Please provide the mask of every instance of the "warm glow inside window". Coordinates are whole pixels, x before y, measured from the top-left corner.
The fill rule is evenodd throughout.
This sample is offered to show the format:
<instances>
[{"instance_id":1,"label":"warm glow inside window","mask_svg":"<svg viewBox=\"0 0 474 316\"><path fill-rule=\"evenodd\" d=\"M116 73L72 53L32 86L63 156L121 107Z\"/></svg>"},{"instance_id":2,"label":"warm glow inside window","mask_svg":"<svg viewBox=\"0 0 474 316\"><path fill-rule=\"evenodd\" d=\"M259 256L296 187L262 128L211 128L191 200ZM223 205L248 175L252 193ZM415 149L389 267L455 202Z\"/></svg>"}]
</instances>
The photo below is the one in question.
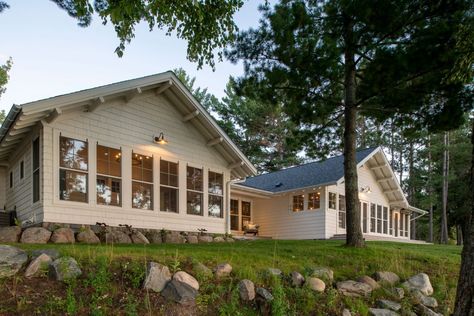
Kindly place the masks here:
<instances>
[{"instance_id":1,"label":"warm glow inside window","mask_svg":"<svg viewBox=\"0 0 474 316\"><path fill-rule=\"evenodd\" d=\"M334 210L336 209L337 197L336 193L330 192L329 193L329 198L328 205L330 209L334 209Z\"/></svg>"},{"instance_id":2,"label":"warm glow inside window","mask_svg":"<svg viewBox=\"0 0 474 316\"><path fill-rule=\"evenodd\" d=\"M122 201L121 196L121 186L122 182L121 177L121 167L122 155L120 149L111 148L99 145L97 145L97 182L96 186L97 196L97 204L104 205L121 206Z\"/></svg>"},{"instance_id":3,"label":"warm glow inside window","mask_svg":"<svg viewBox=\"0 0 474 316\"><path fill-rule=\"evenodd\" d=\"M320 207L320 197L321 193L319 191L315 191L308 194L308 209L311 210L319 209Z\"/></svg>"},{"instance_id":4,"label":"warm glow inside window","mask_svg":"<svg viewBox=\"0 0 474 316\"><path fill-rule=\"evenodd\" d=\"M153 210L153 157L144 155L137 154L132 152L132 207L134 208L146 210Z\"/></svg>"},{"instance_id":5,"label":"warm glow inside window","mask_svg":"<svg viewBox=\"0 0 474 316\"><path fill-rule=\"evenodd\" d=\"M299 212L304 210L304 195L294 195L292 199L292 211L295 212Z\"/></svg>"},{"instance_id":6,"label":"warm glow inside window","mask_svg":"<svg viewBox=\"0 0 474 316\"><path fill-rule=\"evenodd\" d=\"M60 139L60 169L59 175L60 187L59 196L62 201L63 200L88 203L88 143L85 141L78 140L61 136Z\"/></svg>"}]
</instances>

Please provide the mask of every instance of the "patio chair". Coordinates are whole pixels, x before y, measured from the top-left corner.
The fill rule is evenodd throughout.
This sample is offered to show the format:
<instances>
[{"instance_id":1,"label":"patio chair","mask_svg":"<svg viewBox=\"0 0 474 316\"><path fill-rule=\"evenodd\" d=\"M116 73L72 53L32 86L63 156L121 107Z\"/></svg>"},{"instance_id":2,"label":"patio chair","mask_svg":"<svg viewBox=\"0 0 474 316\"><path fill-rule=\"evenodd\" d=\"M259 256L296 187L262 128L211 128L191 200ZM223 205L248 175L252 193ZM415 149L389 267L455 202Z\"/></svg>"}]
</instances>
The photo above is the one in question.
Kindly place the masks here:
<instances>
[{"instance_id":1,"label":"patio chair","mask_svg":"<svg viewBox=\"0 0 474 316\"><path fill-rule=\"evenodd\" d=\"M244 221L243 229L244 235L248 234L252 234L257 237L259 229L259 225L254 224L250 221Z\"/></svg>"}]
</instances>

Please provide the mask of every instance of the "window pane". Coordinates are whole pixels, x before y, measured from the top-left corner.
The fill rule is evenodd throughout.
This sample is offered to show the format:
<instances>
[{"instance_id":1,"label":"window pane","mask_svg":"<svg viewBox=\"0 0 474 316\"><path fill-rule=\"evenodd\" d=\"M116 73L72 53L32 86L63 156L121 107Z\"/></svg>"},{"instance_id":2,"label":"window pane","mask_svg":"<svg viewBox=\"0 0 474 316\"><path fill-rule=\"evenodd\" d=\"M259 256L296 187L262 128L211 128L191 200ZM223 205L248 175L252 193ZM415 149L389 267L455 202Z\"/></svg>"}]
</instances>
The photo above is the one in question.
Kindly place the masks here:
<instances>
[{"instance_id":1,"label":"window pane","mask_svg":"<svg viewBox=\"0 0 474 316\"><path fill-rule=\"evenodd\" d=\"M295 212L303 211L304 207L304 195L295 195L294 197L293 195L292 211Z\"/></svg>"},{"instance_id":2,"label":"window pane","mask_svg":"<svg viewBox=\"0 0 474 316\"><path fill-rule=\"evenodd\" d=\"M241 208L242 206L242 216L251 216L251 204L250 202L242 201Z\"/></svg>"},{"instance_id":3,"label":"window pane","mask_svg":"<svg viewBox=\"0 0 474 316\"><path fill-rule=\"evenodd\" d=\"M153 210L152 199L153 185L151 184L137 182L133 181L132 184L132 207L134 208L148 210Z\"/></svg>"},{"instance_id":4,"label":"window pane","mask_svg":"<svg viewBox=\"0 0 474 316\"><path fill-rule=\"evenodd\" d=\"M121 151L117 149L107 147L99 145L97 145L97 173L105 175L109 175L117 177L121 177Z\"/></svg>"},{"instance_id":5,"label":"window pane","mask_svg":"<svg viewBox=\"0 0 474 316\"><path fill-rule=\"evenodd\" d=\"M329 208L334 209L336 209L336 193L329 192Z\"/></svg>"},{"instance_id":6,"label":"window pane","mask_svg":"<svg viewBox=\"0 0 474 316\"><path fill-rule=\"evenodd\" d=\"M223 193L223 175L219 173L211 172L209 172L209 193L215 194L218 195L222 195Z\"/></svg>"},{"instance_id":7,"label":"window pane","mask_svg":"<svg viewBox=\"0 0 474 316\"><path fill-rule=\"evenodd\" d=\"M231 215L231 230L239 230L238 223L239 225L239 220L238 216L233 215L232 217Z\"/></svg>"},{"instance_id":8,"label":"window pane","mask_svg":"<svg viewBox=\"0 0 474 316\"><path fill-rule=\"evenodd\" d=\"M33 170L34 170L38 169L40 164L39 157L40 153L39 142L39 138L36 138L33 142Z\"/></svg>"},{"instance_id":9,"label":"window pane","mask_svg":"<svg viewBox=\"0 0 474 316\"><path fill-rule=\"evenodd\" d=\"M200 169L188 166L187 169L187 188L191 190L199 191L203 191L203 180L202 169Z\"/></svg>"},{"instance_id":10,"label":"window pane","mask_svg":"<svg viewBox=\"0 0 474 316\"><path fill-rule=\"evenodd\" d=\"M231 199L230 208L231 214L236 215L238 215L238 205L239 201L237 200Z\"/></svg>"},{"instance_id":11,"label":"window pane","mask_svg":"<svg viewBox=\"0 0 474 316\"><path fill-rule=\"evenodd\" d=\"M160 187L160 210L162 211L169 212L173 212L177 213L178 211L178 190L173 188L164 187Z\"/></svg>"},{"instance_id":12,"label":"window pane","mask_svg":"<svg viewBox=\"0 0 474 316\"><path fill-rule=\"evenodd\" d=\"M88 202L87 193L87 174L68 170L60 169L60 199L63 200L81 202Z\"/></svg>"},{"instance_id":13,"label":"window pane","mask_svg":"<svg viewBox=\"0 0 474 316\"><path fill-rule=\"evenodd\" d=\"M343 195L339 195L339 210L345 212L346 210L345 200L345 196Z\"/></svg>"},{"instance_id":14,"label":"window pane","mask_svg":"<svg viewBox=\"0 0 474 316\"><path fill-rule=\"evenodd\" d=\"M40 185L40 179L39 170L36 170L33 174L33 202L37 202L39 200L40 190L39 191Z\"/></svg>"},{"instance_id":15,"label":"window pane","mask_svg":"<svg viewBox=\"0 0 474 316\"><path fill-rule=\"evenodd\" d=\"M377 233L382 233L382 207L381 205L377 205Z\"/></svg>"},{"instance_id":16,"label":"window pane","mask_svg":"<svg viewBox=\"0 0 474 316\"><path fill-rule=\"evenodd\" d=\"M60 137L60 166L67 168L81 170L88 170L88 146L87 142L82 141L64 137Z\"/></svg>"},{"instance_id":17,"label":"window pane","mask_svg":"<svg viewBox=\"0 0 474 316\"><path fill-rule=\"evenodd\" d=\"M223 202L223 198L221 196L209 195L209 203L208 201L209 207L209 216L213 217L217 217L221 218L223 217L223 213L222 211L223 207L222 206Z\"/></svg>"},{"instance_id":18,"label":"window pane","mask_svg":"<svg viewBox=\"0 0 474 316\"><path fill-rule=\"evenodd\" d=\"M132 179L140 181L144 181L152 183L153 181L153 158L149 156L142 155L134 153L132 153Z\"/></svg>"},{"instance_id":19,"label":"window pane","mask_svg":"<svg viewBox=\"0 0 474 316\"><path fill-rule=\"evenodd\" d=\"M371 217L371 221L370 230L371 232L375 232L376 226L376 206L375 204L371 204L371 209L370 213Z\"/></svg>"},{"instance_id":20,"label":"window pane","mask_svg":"<svg viewBox=\"0 0 474 316\"><path fill-rule=\"evenodd\" d=\"M313 209L319 209L320 207L320 192L313 192L308 194L308 209L312 210Z\"/></svg>"},{"instance_id":21,"label":"window pane","mask_svg":"<svg viewBox=\"0 0 474 316\"><path fill-rule=\"evenodd\" d=\"M202 212L202 194L200 193L188 191L187 194L187 212L188 214L197 215L203 215Z\"/></svg>"},{"instance_id":22,"label":"window pane","mask_svg":"<svg viewBox=\"0 0 474 316\"><path fill-rule=\"evenodd\" d=\"M338 215L338 222L339 228L341 228L345 229L346 227L346 213L344 212L339 212Z\"/></svg>"},{"instance_id":23,"label":"window pane","mask_svg":"<svg viewBox=\"0 0 474 316\"><path fill-rule=\"evenodd\" d=\"M387 207L383 207L383 233L386 234L388 233L388 209Z\"/></svg>"},{"instance_id":24,"label":"window pane","mask_svg":"<svg viewBox=\"0 0 474 316\"><path fill-rule=\"evenodd\" d=\"M121 180L113 178L98 176L97 179L97 204L104 205L121 206Z\"/></svg>"}]
</instances>

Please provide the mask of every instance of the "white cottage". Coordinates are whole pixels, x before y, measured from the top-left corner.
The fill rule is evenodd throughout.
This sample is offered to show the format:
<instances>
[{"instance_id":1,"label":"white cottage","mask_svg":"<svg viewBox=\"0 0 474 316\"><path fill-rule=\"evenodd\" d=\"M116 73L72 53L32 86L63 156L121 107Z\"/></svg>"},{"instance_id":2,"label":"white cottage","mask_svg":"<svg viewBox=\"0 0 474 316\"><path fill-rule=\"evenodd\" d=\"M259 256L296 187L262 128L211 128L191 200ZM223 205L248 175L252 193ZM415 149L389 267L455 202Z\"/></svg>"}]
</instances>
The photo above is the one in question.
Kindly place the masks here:
<instances>
[{"instance_id":1,"label":"white cottage","mask_svg":"<svg viewBox=\"0 0 474 316\"><path fill-rule=\"evenodd\" d=\"M212 233L241 233L246 223L251 222L260 225L260 234L274 238L297 239L329 238L345 233L344 185L341 170L342 156L322 161L255 177L256 169L171 71L160 74L121 82L12 107L0 130L0 209L15 211L23 226L57 223L80 225L94 225L98 222L114 226L125 224L138 228L194 231L203 228ZM366 235L387 236L407 239L411 214L424 212L409 205L392 172L381 149L377 148L358 152L363 219L361 224Z\"/></svg>"}]
</instances>

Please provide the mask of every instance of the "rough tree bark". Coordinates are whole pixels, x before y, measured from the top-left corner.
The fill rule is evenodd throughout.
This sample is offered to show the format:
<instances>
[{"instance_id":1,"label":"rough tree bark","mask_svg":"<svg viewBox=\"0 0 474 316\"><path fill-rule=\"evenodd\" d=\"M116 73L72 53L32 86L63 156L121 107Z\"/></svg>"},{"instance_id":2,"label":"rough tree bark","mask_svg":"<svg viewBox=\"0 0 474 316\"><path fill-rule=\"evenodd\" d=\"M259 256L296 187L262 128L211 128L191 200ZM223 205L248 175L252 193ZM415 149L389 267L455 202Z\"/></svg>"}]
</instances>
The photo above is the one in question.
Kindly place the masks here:
<instances>
[{"instance_id":1,"label":"rough tree bark","mask_svg":"<svg viewBox=\"0 0 474 316\"><path fill-rule=\"evenodd\" d=\"M356 95L356 71L354 42L353 23L350 18L346 16L344 21L345 61L345 78L344 83L345 87L344 110L344 164L345 186L346 210L346 245L353 247L364 247L364 242L360 222L360 206L358 194L358 181L356 155L356 136L357 118Z\"/></svg>"},{"instance_id":2,"label":"rough tree bark","mask_svg":"<svg viewBox=\"0 0 474 316\"><path fill-rule=\"evenodd\" d=\"M430 199L429 205L430 203L429 212L429 231L428 240L431 244L433 241L433 199L432 194L433 196L432 177L432 167L431 146L431 139L429 135L428 138L428 183L429 181L428 187L429 201Z\"/></svg>"},{"instance_id":3,"label":"rough tree bark","mask_svg":"<svg viewBox=\"0 0 474 316\"><path fill-rule=\"evenodd\" d=\"M472 120L471 144L473 145L472 152L470 178L471 205L470 212L465 213L465 219L463 222L462 231L464 244L461 259L461 265L457 288L457 292L455 305L454 316L462 316L466 315L470 316L474 315L474 236L474 120Z\"/></svg>"},{"instance_id":4,"label":"rough tree bark","mask_svg":"<svg viewBox=\"0 0 474 316\"><path fill-rule=\"evenodd\" d=\"M441 226L441 234L440 241L443 245L448 243L447 210L448 188L449 166L449 132L445 132L444 137L443 163L443 175L442 198L442 203Z\"/></svg>"}]
</instances>

